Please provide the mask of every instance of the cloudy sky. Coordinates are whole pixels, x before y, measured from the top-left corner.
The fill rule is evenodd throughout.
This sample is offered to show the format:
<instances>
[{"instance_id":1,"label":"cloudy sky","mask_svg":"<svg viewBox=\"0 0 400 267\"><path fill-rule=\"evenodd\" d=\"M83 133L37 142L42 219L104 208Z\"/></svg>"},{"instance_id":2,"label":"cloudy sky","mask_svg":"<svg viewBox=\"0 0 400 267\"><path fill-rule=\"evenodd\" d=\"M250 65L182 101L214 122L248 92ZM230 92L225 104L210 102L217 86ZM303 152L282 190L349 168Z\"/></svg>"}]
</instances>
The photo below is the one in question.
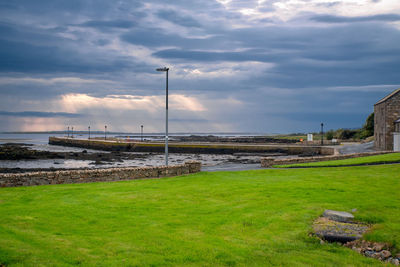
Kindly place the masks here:
<instances>
[{"instance_id":1,"label":"cloudy sky","mask_svg":"<svg viewBox=\"0 0 400 267\"><path fill-rule=\"evenodd\" d=\"M165 90L165 74L154 70L159 67L169 66L170 132L243 132L280 133L318 131L320 123L324 122L327 129L360 127L373 109L373 104L390 92L400 87L400 0L134 0L111 1L107 0L9 0L0 2L0 131L29 131L62 130L71 125L77 130L86 130L90 124L92 130L102 130L106 124L111 131L138 132L143 124L146 132L162 132L164 128Z\"/></svg>"}]
</instances>

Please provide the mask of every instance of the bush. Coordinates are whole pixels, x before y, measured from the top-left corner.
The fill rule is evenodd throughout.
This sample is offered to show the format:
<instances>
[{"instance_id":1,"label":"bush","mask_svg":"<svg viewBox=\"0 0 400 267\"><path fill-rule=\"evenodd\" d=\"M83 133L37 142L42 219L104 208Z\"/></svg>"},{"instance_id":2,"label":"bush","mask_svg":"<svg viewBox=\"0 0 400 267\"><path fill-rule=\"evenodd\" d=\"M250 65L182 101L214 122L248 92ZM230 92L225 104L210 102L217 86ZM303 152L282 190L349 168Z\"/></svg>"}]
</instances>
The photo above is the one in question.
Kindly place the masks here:
<instances>
[{"instance_id":1,"label":"bush","mask_svg":"<svg viewBox=\"0 0 400 267\"><path fill-rule=\"evenodd\" d=\"M334 137L335 138L343 140L350 140L348 139L357 140L362 140L374 135L374 113L371 113L367 118L365 123L362 128L358 129L347 129L329 130L326 134L326 139L331 141Z\"/></svg>"},{"instance_id":2,"label":"bush","mask_svg":"<svg viewBox=\"0 0 400 267\"><path fill-rule=\"evenodd\" d=\"M326 132L326 139L328 140L332 140L334 137L335 131L333 130L328 130L330 131Z\"/></svg>"}]
</instances>

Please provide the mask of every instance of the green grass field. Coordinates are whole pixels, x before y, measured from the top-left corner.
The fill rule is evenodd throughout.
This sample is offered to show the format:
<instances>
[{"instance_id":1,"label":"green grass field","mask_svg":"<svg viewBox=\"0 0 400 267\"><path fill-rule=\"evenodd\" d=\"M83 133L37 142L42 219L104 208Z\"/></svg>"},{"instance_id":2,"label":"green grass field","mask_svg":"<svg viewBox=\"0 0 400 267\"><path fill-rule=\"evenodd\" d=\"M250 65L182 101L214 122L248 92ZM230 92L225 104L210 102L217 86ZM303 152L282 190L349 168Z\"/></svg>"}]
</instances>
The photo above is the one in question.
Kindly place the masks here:
<instances>
[{"instance_id":1,"label":"green grass field","mask_svg":"<svg viewBox=\"0 0 400 267\"><path fill-rule=\"evenodd\" d=\"M400 249L400 170L398 165L383 165L346 168L275 170L203 173L172 178L118 182L10 188L0 188L0 266L65 266L72 265L95 266L384 266L379 261L364 257L351 250L336 244L320 244L317 238L309 236L312 222L326 209L331 209L348 211L355 208L359 210L355 214L357 219L375 224L373 231L365 237L370 240L391 242L396 249Z\"/></svg>"},{"instance_id":2,"label":"green grass field","mask_svg":"<svg viewBox=\"0 0 400 267\"><path fill-rule=\"evenodd\" d=\"M323 161L319 162L303 163L298 164L280 165L275 165L274 167L282 168L299 167L323 167L327 166L331 167L336 166L361 165L375 164L394 163L400 162L400 153L392 153L388 154L378 155L355 158L341 160Z\"/></svg>"}]
</instances>

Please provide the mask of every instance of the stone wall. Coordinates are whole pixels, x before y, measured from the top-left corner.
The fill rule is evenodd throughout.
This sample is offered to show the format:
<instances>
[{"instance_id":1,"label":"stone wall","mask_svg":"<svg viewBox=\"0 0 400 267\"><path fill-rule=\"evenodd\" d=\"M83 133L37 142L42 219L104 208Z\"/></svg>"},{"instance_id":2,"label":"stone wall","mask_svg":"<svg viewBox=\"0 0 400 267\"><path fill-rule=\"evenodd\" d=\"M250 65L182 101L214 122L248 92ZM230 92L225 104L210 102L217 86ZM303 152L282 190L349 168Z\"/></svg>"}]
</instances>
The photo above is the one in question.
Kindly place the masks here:
<instances>
[{"instance_id":1,"label":"stone wall","mask_svg":"<svg viewBox=\"0 0 400 267\"><path fill-rule=\"evenodd\" d=\"M261 159L261 167L271 167L275 165L280 165L295 164L302 163L317 162L324 161L337 160L353 158L361 157L366 156L378 155L382 154L393 153L390 151L386 151L384 152L374 152L358 153L342 155L332 155L324 156L304 157L280 159L279 159L271 157L266 157Z\"/></svg>"},{"instance_id":2,"label":"stone wall","mask_svg":"<svg viewBox=\"0 0 400 267\"><path fill-rule=\"evenodd\" d=\"M6 174L0 174L0 187L6 187L29 186L37 185L60 184L85 183L94 182L115 181L139 179L154 178L168 177L194 173L199 172L201 168L201 163L196 161L190 161L180 165L152 167L134 168L115 168L101 169L79 170L72 170L54 171Z\"/></svg>"},{"instance_id":3,"label":"stone wall","mask_svg":"<svg viewBox=\"0 0 400 267\"><path fill-rule=\"evenodd\" d=\"M374 124L375 146L377 149L388 150L393 150L393 132L395 132L395 122L400 116L400 91L395 92L394 94L383 101L379 101L374 107Z\"/></svg>"},{"instance_id":4,"label":"stone wall","mask_svg":"<svg viewBox=\"0 0 400 267\"><path fill-rule=\"evenodd\" d=\"M312 141L304 141L300 143L303 145L320 146L322 141L320 140L314 140ZM324 139L326 138L324 135L323 145L326 146L334 146L342 144L338 141L334 142L331 140Z\"/></svg>"}]
</instances>

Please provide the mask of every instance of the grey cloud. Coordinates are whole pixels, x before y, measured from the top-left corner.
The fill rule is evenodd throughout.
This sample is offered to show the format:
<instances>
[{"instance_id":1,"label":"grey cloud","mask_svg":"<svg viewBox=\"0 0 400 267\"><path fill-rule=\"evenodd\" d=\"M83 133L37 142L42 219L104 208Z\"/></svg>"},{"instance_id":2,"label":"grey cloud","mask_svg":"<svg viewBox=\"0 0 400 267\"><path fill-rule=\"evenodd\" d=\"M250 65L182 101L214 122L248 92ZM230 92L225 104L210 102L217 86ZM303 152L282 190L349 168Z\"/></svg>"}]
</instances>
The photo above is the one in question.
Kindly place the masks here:
<instances>
[{"instance_id":1,"label":"grey cloud","mask_svg":"<svg viewBox=\"0 0 400 267\"><path fill-rule=\"evenodd\" d=\"M120 36L121 40L130 43L149 47L154 48L165 46L172 46L190 48L205 48L210 49L217 48L221 47L222 44L226 43L224 36L220 35L207 38L188 38L172 33L167 33L157 28L148 28L146 29L143 28L139 29L135 29L131 31Z\"/></svg>"},{"instance_id":2,"label":"grey cloud","mask_svg":"<svg viewBox=\"0 0 400 267\"><path fill-rule=\"evenodd\" d=\"M108 53L97 49L96 45L106 45L110 40L100 39L98 43L90 42L95 46L91 47L81 44L76 41L55 36L53 27L50 31L4 23L0 23L0 58L2 62L0 65L0 72L20 72L43 73L95 73L120 71L127 68L133 71L140 72L147 72L150 68L143 63L135 63L133 59L129 57L120 55L112 51Z\"/></svg>"},{"instance_id":3,"label":"grey cloud","mask_svg":"<svg viewBox=\"0 0 400 267\"><path fill-rule=\"evenodd\" d=\"M152 0L148 1L145 2L148 2L166 5L172 5L177 7L181 9L192 10L198 10L204 12L215 10L218 10L224 7L219 2L215 1L194 0L189 1L185 0L180 0L168 1L168 3L164 0Z\"/></svg>"},{"instance_id":4,"label":"grey cloud","mask_svg":"<svg viewBox=\"0 0 400 267\"><path fill-rule=\"evenodd\" d=\"M233 1L227 9L216 1L192 0L177 0L172 2L163 0L136 1L80 0L65 1L57 0L32 1L28 0L17 0L0 3L0 61L0 76L4 78L0 87L1 105L3 110L37 110L37 104L24 107L22 103L37 103L59 99L60 95L68 93L79 93L102 97L108 94L145 95L163 95L164 76L154 74L157 62L171 66L170 79L171 92L192 96L198 93L205 102L215 99L239 99L245 103L233 111L212 107L213 111L208 114L209 122L190 114L184 117L173 117L176 125L197 124L235 123L238 129L259 129L266 132L271 129L296 131L302 127L307 128L322 120L333 127L359 126L368 114L375 99L382 98L386 92L366 93L362 92L337 92L327 93L328 86L400 84L398 72L400 68L400 31L386 22L398 21L400 15L388 14L351 18L329 15L313 15L307 25L328 21L327 25L304 26L294 21L281 22L277 19L264 21L270 26L243 27L256 24L255 19L240 14L236 9L254 5L254 1ZM208 66L218 73L218 69L224 62L230 62L225 67L234 65L235 75L210 76L204 75L189 75L179 68L198 68L205 70ZM49 80L56 77L70 77L94 80L109 80L113 83L102 82L76 83L29 82L30 78ZM188 28L189 34L172 27L160 29L151 15L156 15L163 19ZM158 114L150 116L145 112L134 114L138 120L162 125L163 117ZM100 121L117 118L119 114L108 115L108 110L104 109L104 113L93 113L93 119ZM274 11L274 0L262 4L257 8L267 12ZM258 65L245 62L272 62L269 68L252 71ZM5 80L17 77L28 78L26 83L19 81L9 85ZM150 58L144 58L143 50L137 51L130 44L144 46ZM281 108L284 112L278 114L266 110L271 106ZM19 115L2 115L3 120L12 120ZM348 98L360 102L343 105ZM342 23L338 22L369 22L365 23ZM244 26L237 29L232 24ZM127 112L126 117L131 119L131 114ZM122 125L124 120L115 119ZM248 120L250 114L255 120ZM116 44L109 47L110 41ZM333 0L328 6L336 4Z\"/></svg>"},{"instance_id":5,"label":"grey cloud","mask_svg":"<svg viewBox=\"0 0 400 267\"><path fill-rule=\"evenodd\" d=\"M233 9L240 8L253 8L257 6L258 5L258 1L256 0L234 0L236 1L232 1L228 4L230 8L235 8Z\"/></svg>"},{"instance_id":6,"label":"grey cloud","mask_svg":"<svg viewBox=\"0 0 400 267\"><path fill-rule=\"evenodd\" d=\"M170 49L158 51L152 55L178 62L214 62L231 61L235 62L248 61L271 62L275 63L274 67L266 72L264 77L259 77L250 82L279 87L301 87L321 85L326 86L338 84L347 85L388 84L398 84L400 79L394 70L399 69L400 55L400 32L394 28L377 23L372 24L357 24L345 26L337 25L333 27L322 29L318 27L290 27L289 29L273 26L262 28L241 29L227 32L223 36L229 47L240 47L248 48L240 52L232 52L224 51L221 45L221 52L208 51L206 45L201 49ZM386 36L391 36L390 41Z\"/></svg>"},{"instance_id":7,"label":"grey cloud","mask_svg":"<svg viewBox=\"0 0 400 267\"><path fill-rule=\"evenodd\" d=\"M169 121L181 123L194 123L192 122L200 123L198 122L203 123L210 122L210 120L204 119L188 118L170 118Z\"/></svg>"},{"instance_id":8,"label":"grey cloud","mask_svg":"<svg viewBox=\"0 0 400 267\"><path fill-rule=\"evenodd\" d=\"M36 117L47 118L58 117L77 118L83 116L82 114L73 113L57 112L48 112L30 111L16 112L0 111L0 116L4 116L23 117Z\"/></svg>"},{"instance_id":9,"label":"grey cloud","mask_svg":"<svg viewBox=\"0 0 400 267\"><path fill-rule=\"evenodd\" d=\"M337 23L358 22L362 22L381 21L386 22L399 21L400 19L400 15L398 14L382 14L378 15L364 16L352 17L340 16L326 15L322 15L314 16L310 18L311 20L319 22L332 23Z\"/></svg>"},{"instance_id":10,"label":"grey cloud","mask_svg":"<svg viewBox=\"0 0 400 267\"><path fill-rule=\"evenodd\" d=\"M336 6L340 4L342 2L336 1L333 2L321 3L316 4L318 5L316 6L331 7Z\"/></svg>"},{"instance_id":11,"label":"grey cloud","mask_svg":"<svg viewBox=\"0 0 400 267\"><path fill-rule=\"evenodd\" d=\"M191 17L182 15L177 12L173 10L161 10L157 12L157 16L163 19L182 26L189 27L200 27L200 23Z\"/></svg>"},{"instance_id":12,"label":"grey cloud","mask_svg":"<svg viewBox=\"0 0 400 267\"><path fill-rule=\"evenodd\" d=\"M245 61L275 62L289 57L291 55L288 53L283 54L277 53L269 54L267 53L263 54L252 51L234 52L209 52L205 51L185 50L170 49L168 50L162 50L155 53L152 55L163 58L176 59L183 59L191 61L232 61L236 62Z\"/></svg>"},{"instance_id":13,"label":"grey cloud","mask_svg":"<svg viewBox=\"0 0 400 267\"><path fill-rule=\"evenodd\" d=\"M63 21L67 18L75 17L76 14L100 17L113 15L116 11L126 11L133 10L139 7L143 6L143 2L138 0L125 0L119 1L97 0L71 0L67 1L61 0L40 0L40 2L27 0L15 0L5 6L3 10L7 10L16 11L21 14L32 14L41 16L43 18L53 17ZM47 14L44 17L43 14Z\"/></svg>"},{"instance_id":14,"label":"grey cloud","mask_svg":"<svg viewBox=\"0 0 400 267\"><path fill-rule=\"evenodd\" d=\"M103 58L98 54L91 53L84 55L78 51L60 48L57 46L40 46L19 42L8 41L0 39L0 57L2 60L0 67L0 72L29 72L38 73L43 72L54 73L65 72L90 73L112 71L120 70L132 65L127 59L115 57L111 59Z\"/></svg>"},{"instance_id":15,"label":"grey cloud","mask_svg":"<svg viewBox=\"0 0 400 267\"><path fill-rule=\"evenodd\" d=\"M79 26L83 26L97 28L118 28L127 29L131 28L137 24L133 21L125 20L110 20L106 21L94 20L89 20L91 21L87 21L81 24L79 24Z\"/></svg>"}]
</instances>

